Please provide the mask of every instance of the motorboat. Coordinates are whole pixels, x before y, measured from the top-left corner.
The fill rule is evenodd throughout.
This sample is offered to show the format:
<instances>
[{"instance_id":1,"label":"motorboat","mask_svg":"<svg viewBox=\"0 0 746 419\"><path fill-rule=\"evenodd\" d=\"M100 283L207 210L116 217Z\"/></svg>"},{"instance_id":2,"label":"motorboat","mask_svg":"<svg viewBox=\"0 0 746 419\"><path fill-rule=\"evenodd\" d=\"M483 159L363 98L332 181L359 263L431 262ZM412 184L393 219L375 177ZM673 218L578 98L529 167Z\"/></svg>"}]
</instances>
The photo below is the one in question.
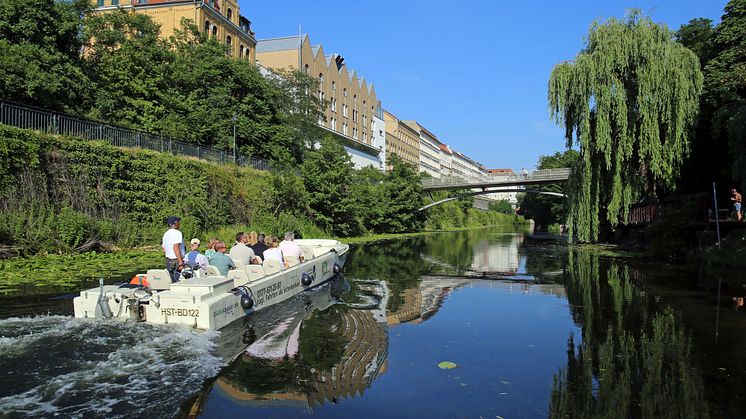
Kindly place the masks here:
<instances>
[{"instance_id":1,"label":"motorboat","mask_svg":"<svg viewBox=\"0 0 746 419\"><path fill-rule=\"evenodd\" d=\"M299 245L303 253L302 261L286 257L287 267L275 260L266 260L261 264L244 265L238 261L236 268L223 277L215 267L208 266L207 272L191 267L181 272L184 279L172 283L169 273L164 269L152 269L143 274L137 274L135 283L116 285L104 285L83 291L73 300L75 317L84 318L113 318L161 324L186 324L200 329L217 330L251 313L281 302L303 291L325 283L341 272L350 246L334 240L314 239L296 239L295 243Z\"/></svg>"}]
</instances>

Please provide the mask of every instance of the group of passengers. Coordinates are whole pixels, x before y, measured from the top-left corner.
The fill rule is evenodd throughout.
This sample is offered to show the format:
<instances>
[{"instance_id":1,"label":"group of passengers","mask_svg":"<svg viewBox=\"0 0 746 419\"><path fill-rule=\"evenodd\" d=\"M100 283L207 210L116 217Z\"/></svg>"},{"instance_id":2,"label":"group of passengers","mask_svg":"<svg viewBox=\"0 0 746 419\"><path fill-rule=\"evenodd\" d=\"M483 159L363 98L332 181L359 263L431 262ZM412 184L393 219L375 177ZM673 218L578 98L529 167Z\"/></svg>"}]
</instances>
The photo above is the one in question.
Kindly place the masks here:
<instances>
[{"instance_id":1,"label":"group of passengers","mask_svg":"<svg viewBox=\"0 0 746 419\"><path fill-rule=\"evenodd\" d=\"M227 276L230 269L236 269L236 261L241 261L243 265L260 264L265 260L277 260L283 268L289 267L289 263L286 257L290 257L302 262L304 258L302 250L294 241L294 232L287 232L282 242L275 236L266 237L253 231L249 233L239 232L235 235L235 242L228 253L226 243L215 237L209 240L204 255L199 250L201 242L198 238L193 238L190 242L190 251L186 253L182 234L179 230L181 218L172 216L166 220L169 228L163 237L162 244L166 259L166 268L174 282L179 280L181 270L187 265L202 270L206 273L208 265L216 267L222 276Z\"/></svg>"}]
</instances>

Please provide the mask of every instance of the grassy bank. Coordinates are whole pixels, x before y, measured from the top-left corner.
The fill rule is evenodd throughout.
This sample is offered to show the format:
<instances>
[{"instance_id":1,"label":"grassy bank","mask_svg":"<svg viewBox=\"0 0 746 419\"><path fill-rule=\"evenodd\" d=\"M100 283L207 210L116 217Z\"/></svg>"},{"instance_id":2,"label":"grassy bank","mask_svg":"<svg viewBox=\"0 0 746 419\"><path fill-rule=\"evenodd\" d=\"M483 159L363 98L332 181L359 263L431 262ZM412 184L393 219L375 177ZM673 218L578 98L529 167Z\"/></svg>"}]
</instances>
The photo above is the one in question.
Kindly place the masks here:
<instances>
[{"instance_id":1,"label":"grassy bank","mask_svg":"<svg viewBox=\"0 0 746 419\"><path fill-rule=\"evenodd\" d=\"M53 294L76 290L82 286L94 286L100 277L109 282L126 280L135 273L144 272L149 268L161 266L164 262L160 247L152 245L134 250L120 250L110 253L100 253L92 252L64 255L38 255L0 260L0 295L35 294ZM484 226L445 230L392 234L380 234L338 239L344 242L357 245L388 240L395 240L420 236L489 227ZM237 231L249 231L249 226L232 226L219 229L210 233L207 237L218 237L230 243L232 235ZM493 226L519 226L524 225L519 218L517 225L515 218L506 216L505 222Z\"/></svg>"}]
</instances>

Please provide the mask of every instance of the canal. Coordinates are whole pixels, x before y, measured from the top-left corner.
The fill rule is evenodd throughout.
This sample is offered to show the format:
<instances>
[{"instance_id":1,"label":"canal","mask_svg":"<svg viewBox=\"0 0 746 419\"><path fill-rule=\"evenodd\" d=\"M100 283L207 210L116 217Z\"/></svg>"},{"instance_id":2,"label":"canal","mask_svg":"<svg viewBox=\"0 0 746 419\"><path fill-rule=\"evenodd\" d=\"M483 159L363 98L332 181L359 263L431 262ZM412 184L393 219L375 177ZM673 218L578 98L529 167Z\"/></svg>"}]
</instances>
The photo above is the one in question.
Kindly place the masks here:
<instances>
[{"instance_id":1,"label":"canal","mask_svg":"<svg viewBox=\"0 0 746 419\"><path fill-rule=\"evenodd\" d=\"M642 259L609 257L595 249L570 249L556 238L502 229L480 229L353 246L342 276L324 286L257 313L218 332L202 332L180 327L73 319L71 294L19 303L23 298L6 297L0 309L0 416L123 417L308 417L369 418L454 417L743 417L746 401L742 387L746 373L746 282L740 277Z\"/></svg>"}]
</instances>

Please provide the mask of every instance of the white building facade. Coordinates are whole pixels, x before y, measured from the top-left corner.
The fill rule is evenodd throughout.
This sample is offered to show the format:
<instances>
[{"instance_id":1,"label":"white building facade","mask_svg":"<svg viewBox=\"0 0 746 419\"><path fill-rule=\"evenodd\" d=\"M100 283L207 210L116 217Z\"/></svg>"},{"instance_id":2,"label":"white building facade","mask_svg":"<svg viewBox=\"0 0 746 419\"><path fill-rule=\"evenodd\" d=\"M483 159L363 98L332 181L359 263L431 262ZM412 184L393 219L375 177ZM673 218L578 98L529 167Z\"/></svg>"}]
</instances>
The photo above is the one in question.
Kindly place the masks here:
<instances>
[{"instance_id":1,"label":"white building facade","mask_svg":"<svg viewBox=\"0 0 746 419\"><path fill-rule=\"evenodd\" d=\"M435 178L440 178L441 173L440 150L441 144L436 135L431 132L415 121L404 121L412 128L419 132L419 172L423 172Z\"/></svg>"}]
</instances>

